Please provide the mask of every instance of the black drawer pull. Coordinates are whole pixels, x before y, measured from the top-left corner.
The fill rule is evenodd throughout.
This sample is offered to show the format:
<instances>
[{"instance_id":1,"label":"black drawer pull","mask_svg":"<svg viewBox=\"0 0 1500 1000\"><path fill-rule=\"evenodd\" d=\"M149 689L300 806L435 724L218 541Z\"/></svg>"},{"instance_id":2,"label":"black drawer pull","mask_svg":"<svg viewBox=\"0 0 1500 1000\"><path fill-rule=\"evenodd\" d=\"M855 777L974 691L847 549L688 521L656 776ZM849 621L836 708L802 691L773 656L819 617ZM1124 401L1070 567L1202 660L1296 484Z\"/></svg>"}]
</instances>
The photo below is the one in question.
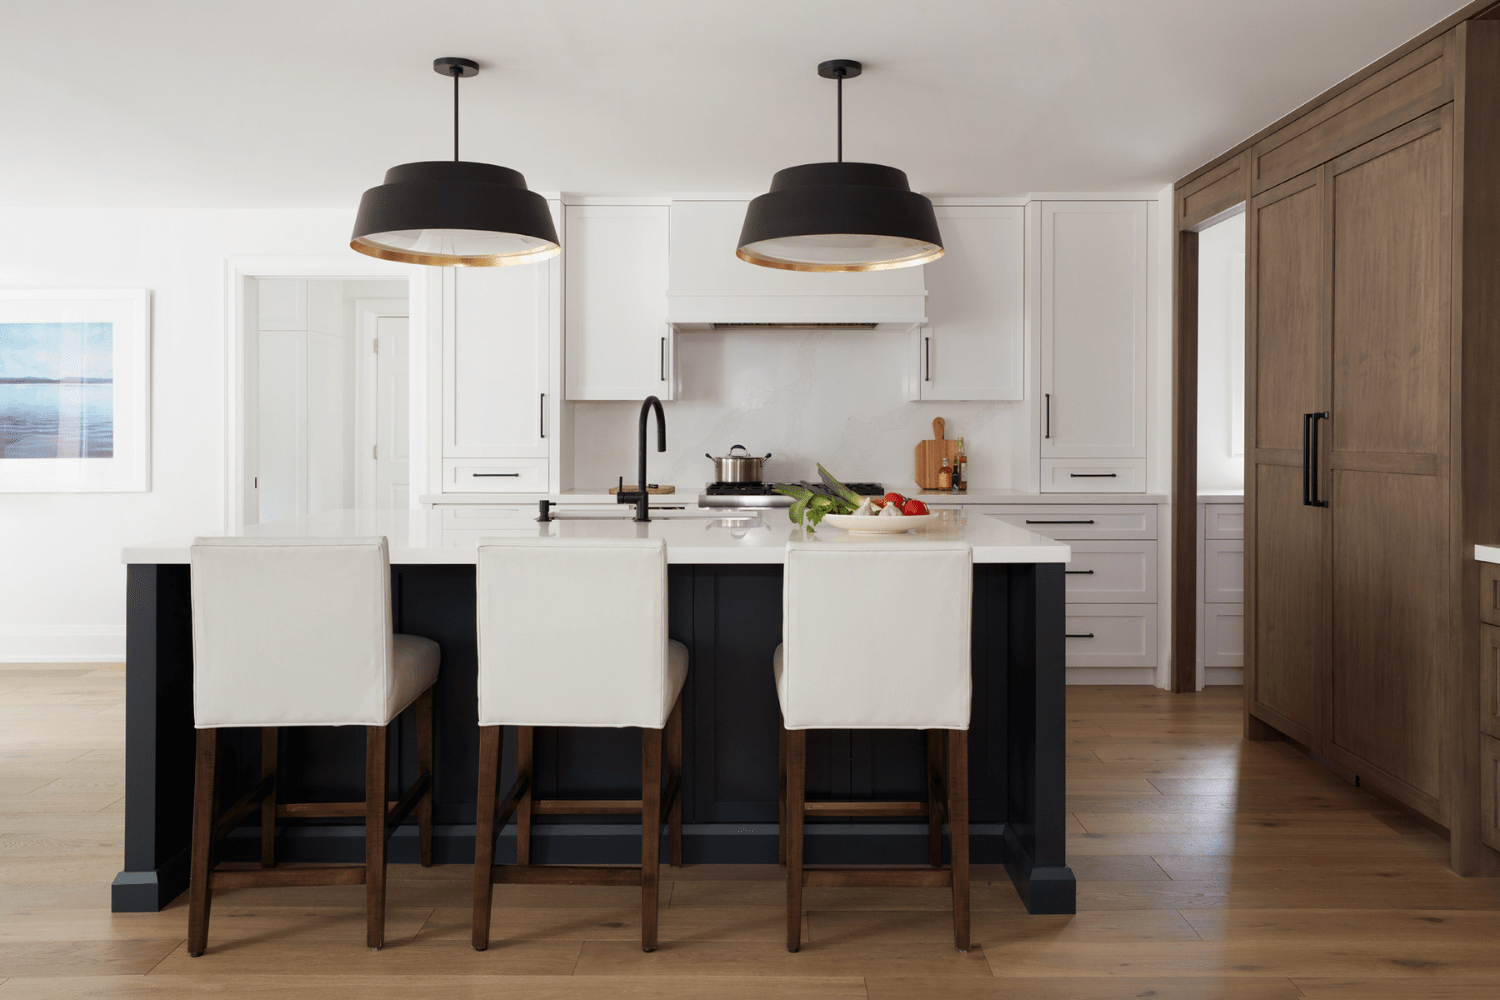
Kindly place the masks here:
<instances>
[{"instance_id":1,"label":"black drawer pull","mask_svg":"<svg viewBox=\"0 0 1500 1000\"><path fill-rule=\"evenodd\" d=\"M1069 474L1071 478L1116 478L1117 474L1113 473Z\"/></svg>"},{"instance_id":2,"label":"black drawer pull","mask_svg":"<svg viewBox=\"0 0 1500 1000\"><path fill-rule=\"evenodd\" d=\"M477 477L519 477L521 474L517 472L510 472L508 473L474 473L470 476Z\"/></svg>"},{"instance_id":3,"label":"black drawer pull","mask_svg":"<svg viewBox=\"0 0 1500 1000\"><path fill-rule=\"evenodd\" d=\"M1065 638L1093 638L1095 637L1094 633L1078 634L1065 633Z\"/></svg>"},{"instance_id":4,"label":"black drawer pull","mask_svg":"<svg viewBox=\"0 0 1500 1000\"><path fill-rule=\"evenodd\" d=\"M1095 574L1095 570L1090 569L1086 570L1065 570L1065 575L1091 575Z\"/></svg>"},{"instance_id":5,"label":"black drawer pull","mask_svg":"<svg viewBox=\"0 0 1500 1000\"><path fill-rule=\"evenodd\" d=\"M1040 520L1026 519L1025 524L1045 524L1068 525L1090 525L1095 523L1094 519L1080 520Z\"/></svg>"}]
</instances>

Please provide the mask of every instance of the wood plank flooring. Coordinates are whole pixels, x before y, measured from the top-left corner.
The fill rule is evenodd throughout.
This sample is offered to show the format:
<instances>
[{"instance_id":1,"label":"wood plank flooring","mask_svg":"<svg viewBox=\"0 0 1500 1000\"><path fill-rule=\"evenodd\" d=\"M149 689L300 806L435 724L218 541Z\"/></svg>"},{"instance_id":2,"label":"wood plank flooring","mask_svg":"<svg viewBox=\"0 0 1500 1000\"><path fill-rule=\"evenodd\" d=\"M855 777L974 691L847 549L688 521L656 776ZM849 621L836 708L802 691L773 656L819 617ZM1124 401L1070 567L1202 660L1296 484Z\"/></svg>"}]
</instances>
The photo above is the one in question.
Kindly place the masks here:
<instances>
[{"instance_id":1,"label":"wood plank flooring","mask_svg":"<svg viewBox=\"0 0 1500 1000\"><path fill-rule=\"evenodd\" d=\"M705 866L663 871L660 951L640 952L637 890L627 887L496 886L491 949L477 954L468 945L469 868L392 866L386 948L374 954L363 947L363 887L252 889L217 893L208 953L188 958L184 900L157 914L110 914L109 883L120 866L123 813L123 666L0 664L0 999L375 996L441 1000L500 995L527 1000L674 997L1079 1000L1148 996L1161 1000L1366 1000L1500 997L1500 880L1464 880L1446 871L1446 844L1418 823L1306 760L1286 744L1249 744L1240 739L1240 689L1177 696L1146 688L1069 688L1069 861L1080 880L1078 915L1029 917L1000 869L975 868L973 952L954 953L946 890L807 889L803 952L791 956L782 947L784 887L778 867Z\"/></svg>"}]
</instances>

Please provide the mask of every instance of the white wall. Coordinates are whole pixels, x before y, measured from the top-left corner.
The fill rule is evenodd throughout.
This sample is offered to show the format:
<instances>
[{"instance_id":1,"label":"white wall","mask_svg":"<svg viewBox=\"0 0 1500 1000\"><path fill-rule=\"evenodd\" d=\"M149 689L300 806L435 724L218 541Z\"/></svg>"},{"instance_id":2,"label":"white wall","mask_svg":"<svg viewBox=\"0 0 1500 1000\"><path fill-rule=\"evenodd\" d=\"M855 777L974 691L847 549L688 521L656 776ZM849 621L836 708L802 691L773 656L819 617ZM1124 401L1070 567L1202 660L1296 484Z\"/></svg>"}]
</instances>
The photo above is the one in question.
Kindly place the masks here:
<instances>
[{"instance_id":1,"label":"white wall","mask_svg":"<svg viewBox=\"0 0 1500 1000\"><path fill-rule=\"evenodd\" d=\"M667 453L654 451L654 427L649 433L648 476L653 483L672 484L694 496L713 476L713 467L704 454L725 455L733 444L743 444L755 454L774 453L763 474L773 480L817 479L817 462L842 479L875 481L898 488L913 482L916 443L932 437L932 418L944 417L947 438L964 437L974 486L1036 489L1037 470L1030 445L1035 435L1032 403L909 402L903 393L903 377L911 359L906 333L851 331L742 330L677 333L676 356L681 388L678 400L663 404L667 420ZM580 489L614 484L621 475L634 482L638 447L638 402L573 403L574 481Z\"/></svg>"},{"instance_id":2,"label":"white wall","mask_svg":"<svg viewBox=\"0 0 1500 1000\"><path fill-rule=\"evenodd\" d=\"M1199 237L1199 300L1198 485L1201 490L1243 489L1244 482L1244 453L1243 430L1244 394L1245 253L1245 214L1240 214L1204 230Z\"/></svg>"},{"instance_id":3,"label":"white wall","mask_svg":"<svg viewBox=\"0 0 1500 1000\"><path fill-rule=\"evenodd\" d=\"M0 494L0 661L123 659L125 622L125 573L119 550L129 544L186 537L224 528L224 285L226 256L347 255L353 207L343 210L0 209L0 288L143 287L152 291L152 490L142 494ZM393 263L393 278L404 273Z\"/></svg>"}]
</instances>

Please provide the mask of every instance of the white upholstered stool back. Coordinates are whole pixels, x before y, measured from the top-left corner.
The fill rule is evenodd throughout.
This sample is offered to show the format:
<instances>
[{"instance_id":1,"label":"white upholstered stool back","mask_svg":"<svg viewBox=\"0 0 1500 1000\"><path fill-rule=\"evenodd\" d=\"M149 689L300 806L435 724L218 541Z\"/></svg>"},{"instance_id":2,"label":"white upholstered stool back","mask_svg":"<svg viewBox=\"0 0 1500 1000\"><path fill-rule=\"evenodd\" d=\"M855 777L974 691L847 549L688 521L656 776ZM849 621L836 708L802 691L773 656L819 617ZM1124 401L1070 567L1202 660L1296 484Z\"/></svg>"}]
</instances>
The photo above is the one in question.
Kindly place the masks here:
<instances>
[{"instance_id":1,"label":"white upholstered stool back","mask_svg":"<svg viewBox=\"0 0 1500 1000\"><path fill-rule=\"evenodd\" d=\"M667 566L665 542L647 539L482 539L477 559L478 653L478 725L663 728L680 692L687 673L687 649L667 637Z\"/></svg>"},{"instance_id":2,"label":"white upholstered stool back","mask_svg":"<svg viewBox=\"0 0 1500 1000\"><path fill-rule=\"evenodd\" d=\"M194 656L194 712L196 728L343 725L384 726L437 679L439 649L430 639L393 635L387 543L384 537L347 539L285 538L198 538L191 548L191 577Z\"/></svg>"},{"instance_id":3,"label":"white upholstered stool back","mask_svg":"<svg viewBox=\"0 0 1500 1000\"><path fill-rule=\"evenodd\" d=\"M972 549L967 543L906 541L901 543L849 541L789 542L784 571L784 641L773 659L778 693L786 729L845 728L968 729L971 697L970 642L972 607Z\"/></svg>"}]
</instances>

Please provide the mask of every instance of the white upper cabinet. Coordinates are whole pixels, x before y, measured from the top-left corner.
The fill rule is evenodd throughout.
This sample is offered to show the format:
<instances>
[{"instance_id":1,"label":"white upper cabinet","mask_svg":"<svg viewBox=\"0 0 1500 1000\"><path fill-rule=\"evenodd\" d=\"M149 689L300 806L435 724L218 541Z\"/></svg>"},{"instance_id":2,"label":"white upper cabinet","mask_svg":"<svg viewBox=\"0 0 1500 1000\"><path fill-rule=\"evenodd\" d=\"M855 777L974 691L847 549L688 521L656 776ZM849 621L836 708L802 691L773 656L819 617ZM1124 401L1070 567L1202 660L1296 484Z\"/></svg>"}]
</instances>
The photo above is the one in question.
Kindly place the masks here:
<instances>
[{"instance_id":1,"label":"white upper cabinet","mask_svg":"<svg viewBox=\"0 0 1500 1000\"><path fill-rule=\"evenodd\" d=\"M640 400L649 395L672 399L672 335L667 320L669 207L662 205L572 205L565 208L565 397L570 400Z\"/></svg>"},{"instance_id":2,"label":"white upper cabinet","mask_svg":"<svg viewBox=\"0 0 1500 1000\"><path fill-rule=\"evenodd\" d=\"M519 266L443 269L443 452L443 458L547 458L546 417L549 368L549 337L558 267L554 260ZM497 480L497 488L508 485Z\"/></svg>"},{"instance_id":3,"label":"white upper cabinet","mask_svg":"<svg viewBox=\"0 0 1500 1000\"><path fill-rule=\"evenodd\" d=\"M1041 381L1040 420L1044 491L1050 459L1146 459L1148 231L1150 203L1142 201L1098 202L1044 202L1041 206L1040 321ZM1107 469L1096 473L1087 470L1068 473L1072 489L1124 489L1124 477Z\"/></svg>"},{"instance_id":4,"label":"white upper cabinet","mask_svg":"<svg viewBox=\"0 0 1500 1000\"><path fill-rule=\"evenodd\" d=\"M917 390L913 398L924 400L1023 400L1026 378L1025 355L1025 208L1017 206L948 206L935 207L945 249L944 257L919 269L925 271L928 324L918 332L916 343Z\"/></svg>"}]
</instances>

